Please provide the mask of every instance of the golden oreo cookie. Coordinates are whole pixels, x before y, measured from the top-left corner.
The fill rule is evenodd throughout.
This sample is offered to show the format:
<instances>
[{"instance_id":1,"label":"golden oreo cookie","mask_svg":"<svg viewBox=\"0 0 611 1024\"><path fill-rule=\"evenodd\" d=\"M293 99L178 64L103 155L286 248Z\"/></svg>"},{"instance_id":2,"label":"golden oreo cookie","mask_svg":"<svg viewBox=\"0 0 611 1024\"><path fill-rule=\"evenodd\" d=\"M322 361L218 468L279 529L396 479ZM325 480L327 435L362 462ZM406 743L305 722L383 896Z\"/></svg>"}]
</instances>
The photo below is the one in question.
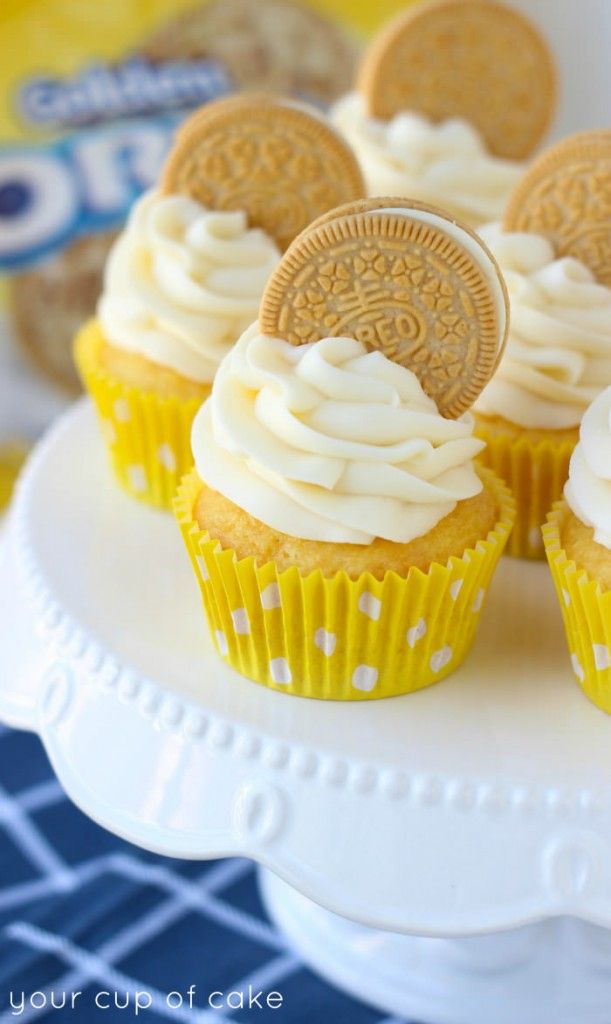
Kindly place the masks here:
<instances>
[{"instance_id":1,"label":"golden oreo cookie","mask_svg":"<svg viewBox=\"0 0 611 1024\"><path fill-rule=\"evenodd\" d=\"M358 84L370 115L386 120L403 111L415 111L436 122L460 116L478 129L490 152L501 157L518 160L528 157L542 140L553 115L556 91L554 62L547 45L533 25L515 10L493 0L434 0L414 5L387 26L366 53L360 68Z\"/></svg>"},{"instance_id":2,"label":"golden oreo cookie","mask_svg":"<svg viewBox=\"0 0 611 1024\"><path fill-rule=\"evenodd\" d=\"M205 105L191 116L178 133L175 145L162 172L160 188L166 194L187 194L208 208L220 210L242 209L246 211L250 226L263 228L284 249L314 219L326 210L364 194L365 187L357 161L350 148L320 114L312 108L287 100L260 94L236 96Z\"/></svg>"},{"instance_id":3,"label":"golden oreo cookie","mask_svg":"<svg viewBox=\"0 0 611 1024\"><path fill-rule=\"evenodd\" d=\"M438 210L408 201L386 200L363 200L323 218L295 240L270 278L262 300L259 319L262 332L299 345L334 336L353 337L416 373L423 387L445 417L456 417L472 405L498 365L505 342L508 323L508 298L501 274L492 256L473 232L453 222Z\"/></svg>"},{"instance_id":4,"label":"golden oreo cookie","mask_svg":"<svg viewBox=\"0 0 611 1024\"><path fill-rule=\"evenodd\" d=\"M586 264L603 284L611 287L611 131L594 131L569 136L545 152L531 167L510 197L503 223L505 231L524 231L543 235L553 243L558 256L572 256Z\"/></svg>"}]
</instances>

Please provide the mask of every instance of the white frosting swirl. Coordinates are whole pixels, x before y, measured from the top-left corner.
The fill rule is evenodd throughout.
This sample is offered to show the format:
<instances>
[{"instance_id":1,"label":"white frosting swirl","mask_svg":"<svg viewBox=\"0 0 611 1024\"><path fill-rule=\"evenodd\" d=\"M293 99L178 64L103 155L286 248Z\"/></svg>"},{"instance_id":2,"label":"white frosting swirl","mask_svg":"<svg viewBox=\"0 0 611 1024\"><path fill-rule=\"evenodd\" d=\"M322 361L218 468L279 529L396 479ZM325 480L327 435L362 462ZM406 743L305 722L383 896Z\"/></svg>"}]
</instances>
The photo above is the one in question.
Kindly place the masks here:
<instances>
[{"instance_id":1,"label":"white frosting swirl","mask_svg":"<svg viewBox=\"0 0 611 1024\"><path fill-rule=\"evenodd\" d=\"M210 398L202 407L193 424L192 445L196 468L202 480L260 521L282 533L309 540L369 544L376 536L403 543L425 534L454 509L458 501L477 495L483 487L471 461L485 445L472 436L473 422L469 415L457 420L444 419L422 389L415 375L378 352L367 352L363 344L347 337L331 338L298 347L260 334L256 322L248 329L220 366Z\"/></svg>"},{"instance_id":2,"label":"white frosting swirl","mask_svg":"<svg viewBox=\"0 0 611 1024\"><path fill-rule=\"evenodd\" d=\"M574 514L586 525L594 529L594 540L611 551L611 387L607 387L596 399L585 413L580 427L580 440L573 453L570 464L569 479L565 486L565 497Z\"/></svg>"},{"instance_id":3,"label":"white frosting swirl","mask_svg":"<svg viewBox=\"0 0 611 1024\"><path fill-rule=\"evenodd\" d=\"M480 232L503 270L510 298L510 331L504 355L495 376L481 394L475 407L480 413L500 416L525 428L563 429L578 426L586 408L603 387L611 382L611 289L599 283L585 265L573 258L556 258L552 245L544 238L535 234L503 232L499 225L490 225Z\"/></svg>"},{"instance_id":4,"label":"white frosting swirl","mask_svg":"<svg viewBox=\"0 0 611 1024\"><path fill-rule=\"evenodd\" d=\"M335 104L331 112L331 119L352 145L361 165L369 195L388 195L408 197L438 206L475 227L501 217L509 194L523 175L523 164L491 156L477 131L465 121L455 118L436 125L417 113L402 112L387 122L374 119L367 115L362 97L357 93L350 93Z\"/></svg>"},{"instance_id":5,"label":"white frosting swirl","mask_svg":"<svg viewBox=\"0 0 611 1024\"><path fill-rule=\"evenodd\" d=\"M194 381L210 383L223 356L257 315L263 288L281 256L273 240L261 229L248 229L244 212L210 211L186 196L162 196L150 191L135 204L124 230L111 251L106 269L103 292L97 309L105 336L111 344L140 354Z\"/></svg>"}]
</instances>

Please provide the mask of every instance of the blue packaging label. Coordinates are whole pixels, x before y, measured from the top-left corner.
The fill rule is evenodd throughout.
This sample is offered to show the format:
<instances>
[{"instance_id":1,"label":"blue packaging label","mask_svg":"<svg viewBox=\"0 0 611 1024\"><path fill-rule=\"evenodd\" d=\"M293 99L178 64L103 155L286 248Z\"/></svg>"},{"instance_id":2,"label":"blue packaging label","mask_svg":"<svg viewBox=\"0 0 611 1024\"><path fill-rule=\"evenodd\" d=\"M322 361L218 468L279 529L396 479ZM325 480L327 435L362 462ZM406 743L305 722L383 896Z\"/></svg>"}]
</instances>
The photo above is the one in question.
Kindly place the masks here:
<instances>
[{"instance_id":1,"label":"blue packaging label","mask_svg":"<svg viewBox=\"0 0 611 1024\"><path fill-rule=\"evenodd\" d=\"M157 181L176 126L190 108L229 91L231 81L219 65L205 61L176 61L155 66L135 57L113 68L94 64L71 79L35 78L24 84L18 97L22 113L31 121L52 126L76 125L121 116L121 120L95 124L48 144L0 146L0 271L11 272L38 262L69 243L71 238L122 224L133 201ZM157 114L135 118L124 115L156 109Z\"/></svg>"},{"instance_id":2,"label":"blue packaging label","mask_svg":"<svg viewBox=\"0 0 611 1024\"><path fill-rule=\"evenodd\" d=\"M7 271L18 269L34 263L67 244L73 237L113 226L122 222L135 198L143 191L156 183L164 159L169 149L178 116L167 115L153 119L126 121L70 136L44 147L36 146L0 149L0 269Z\"/></svg>"}]
</instances>

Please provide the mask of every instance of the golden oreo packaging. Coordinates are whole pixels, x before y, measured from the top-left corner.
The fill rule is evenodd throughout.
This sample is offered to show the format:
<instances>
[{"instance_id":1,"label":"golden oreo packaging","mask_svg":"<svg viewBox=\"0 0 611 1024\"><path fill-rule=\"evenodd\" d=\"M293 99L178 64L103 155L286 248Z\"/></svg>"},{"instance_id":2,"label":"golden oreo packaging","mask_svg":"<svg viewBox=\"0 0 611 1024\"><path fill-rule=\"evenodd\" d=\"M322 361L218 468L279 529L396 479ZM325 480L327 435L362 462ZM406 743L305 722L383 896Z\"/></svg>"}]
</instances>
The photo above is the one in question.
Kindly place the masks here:
<instances>
[{"instance_id":1,"label":"golden oreo packaging","mask_svg":"<svg viewBox=\"0 0 611 1024\"><path fill-rule=\"evenodd\" d=\"M405 0L385 0L373 6L364 0L153 0L105 0L5 0L0 9L0 31L4 43L0 74L0 376L18 399L0 408L0 476L5 460L13 473L16 442L29 441L79 387L71 353L72 338L95 310L107 254L136 196L155 184L177 124L190 109L235 89L265 89L296 95L324 108L352 86L363 39L406 4ZM21 410L16 420L8 406Z\"/></svg>"}]
</instances>

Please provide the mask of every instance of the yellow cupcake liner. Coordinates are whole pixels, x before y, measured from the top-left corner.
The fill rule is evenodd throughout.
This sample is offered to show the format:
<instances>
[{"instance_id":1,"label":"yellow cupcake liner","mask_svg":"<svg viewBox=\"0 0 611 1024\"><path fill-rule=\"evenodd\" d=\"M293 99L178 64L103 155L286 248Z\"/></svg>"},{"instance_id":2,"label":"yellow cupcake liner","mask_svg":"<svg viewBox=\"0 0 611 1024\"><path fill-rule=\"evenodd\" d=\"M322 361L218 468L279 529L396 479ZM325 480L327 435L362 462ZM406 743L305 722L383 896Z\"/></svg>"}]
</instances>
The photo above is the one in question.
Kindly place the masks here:
<instances>
[{"instance_id":1,"label":"yellow cupcake liner","mask_svg":"<svg viewBox=\"0 0 611 1024\"><path fill-rule=\"evenodd\" d=\"M128 385L100 369L98 355L101 335L96 321L91 321L83 327L76 339L74 353L76 363L84 384L95 406L114 473L121 487L133 497L156 507L169 510L179 482L193 465L190 440L192 422L201 404L199 399L166 398Z\"/></svg>"},{"instance_id":2,"label":"yellow cupcake liner","mask_svg":"<svg viewBox=\"0 0 611 1024\"><path fill-rule=\"evenodd\" d=\"M494 471L510 488L516 503L516 521L507 546L507 554L517 557L543 560L545 555L541 531L547 515L555 502L562 497L564 485L568 476L569 464L575 443L569 440L556 441L544 439L533 445L529 440L490 432L480 417L476 417L475 435L486 442L486 448L478 458L480 464Z\"/></svg>"},{"instance_id":3,"label":"yellow cupcake liner","mask_svg":"<svg viewBox=\"0 0 611 1024\"><path fill-rule=\"evenodd\" d=\"M389 570L381 582L367 572L354 581L344 572L327 579L319 570L302 577L296 566L279 572L274 562L258 567L252 557L240 559L199 527L192 513L202 483L194 471L181 483L173 507L197 577L210 630L219 654L239 673L269 688L295 695L332 700L370 700L412 692L438 682L461 665L472 645L487 589L510 532L514 516L514 502L505 485L485 469L481 475L496 496L501 513L494 529L460 558L452 557L447 565L433 564L427 573L412 567L406 579Z\"/></svg>"},{"instance_id":4,"label":"yellow cupcake liner","mask_svg":"<svg viewBox=\"0 0 611 1024\"><path fill-rule=\"evenodd\" d=\"M555 504L542 531L546 553L558 598L566 632L571 664L578 684L592 702L607 713L611 714L611 590L603 591L600 584L568 557L562 546L560 529L567 507L562 499Z\"/></svg>"}]
</instances>

